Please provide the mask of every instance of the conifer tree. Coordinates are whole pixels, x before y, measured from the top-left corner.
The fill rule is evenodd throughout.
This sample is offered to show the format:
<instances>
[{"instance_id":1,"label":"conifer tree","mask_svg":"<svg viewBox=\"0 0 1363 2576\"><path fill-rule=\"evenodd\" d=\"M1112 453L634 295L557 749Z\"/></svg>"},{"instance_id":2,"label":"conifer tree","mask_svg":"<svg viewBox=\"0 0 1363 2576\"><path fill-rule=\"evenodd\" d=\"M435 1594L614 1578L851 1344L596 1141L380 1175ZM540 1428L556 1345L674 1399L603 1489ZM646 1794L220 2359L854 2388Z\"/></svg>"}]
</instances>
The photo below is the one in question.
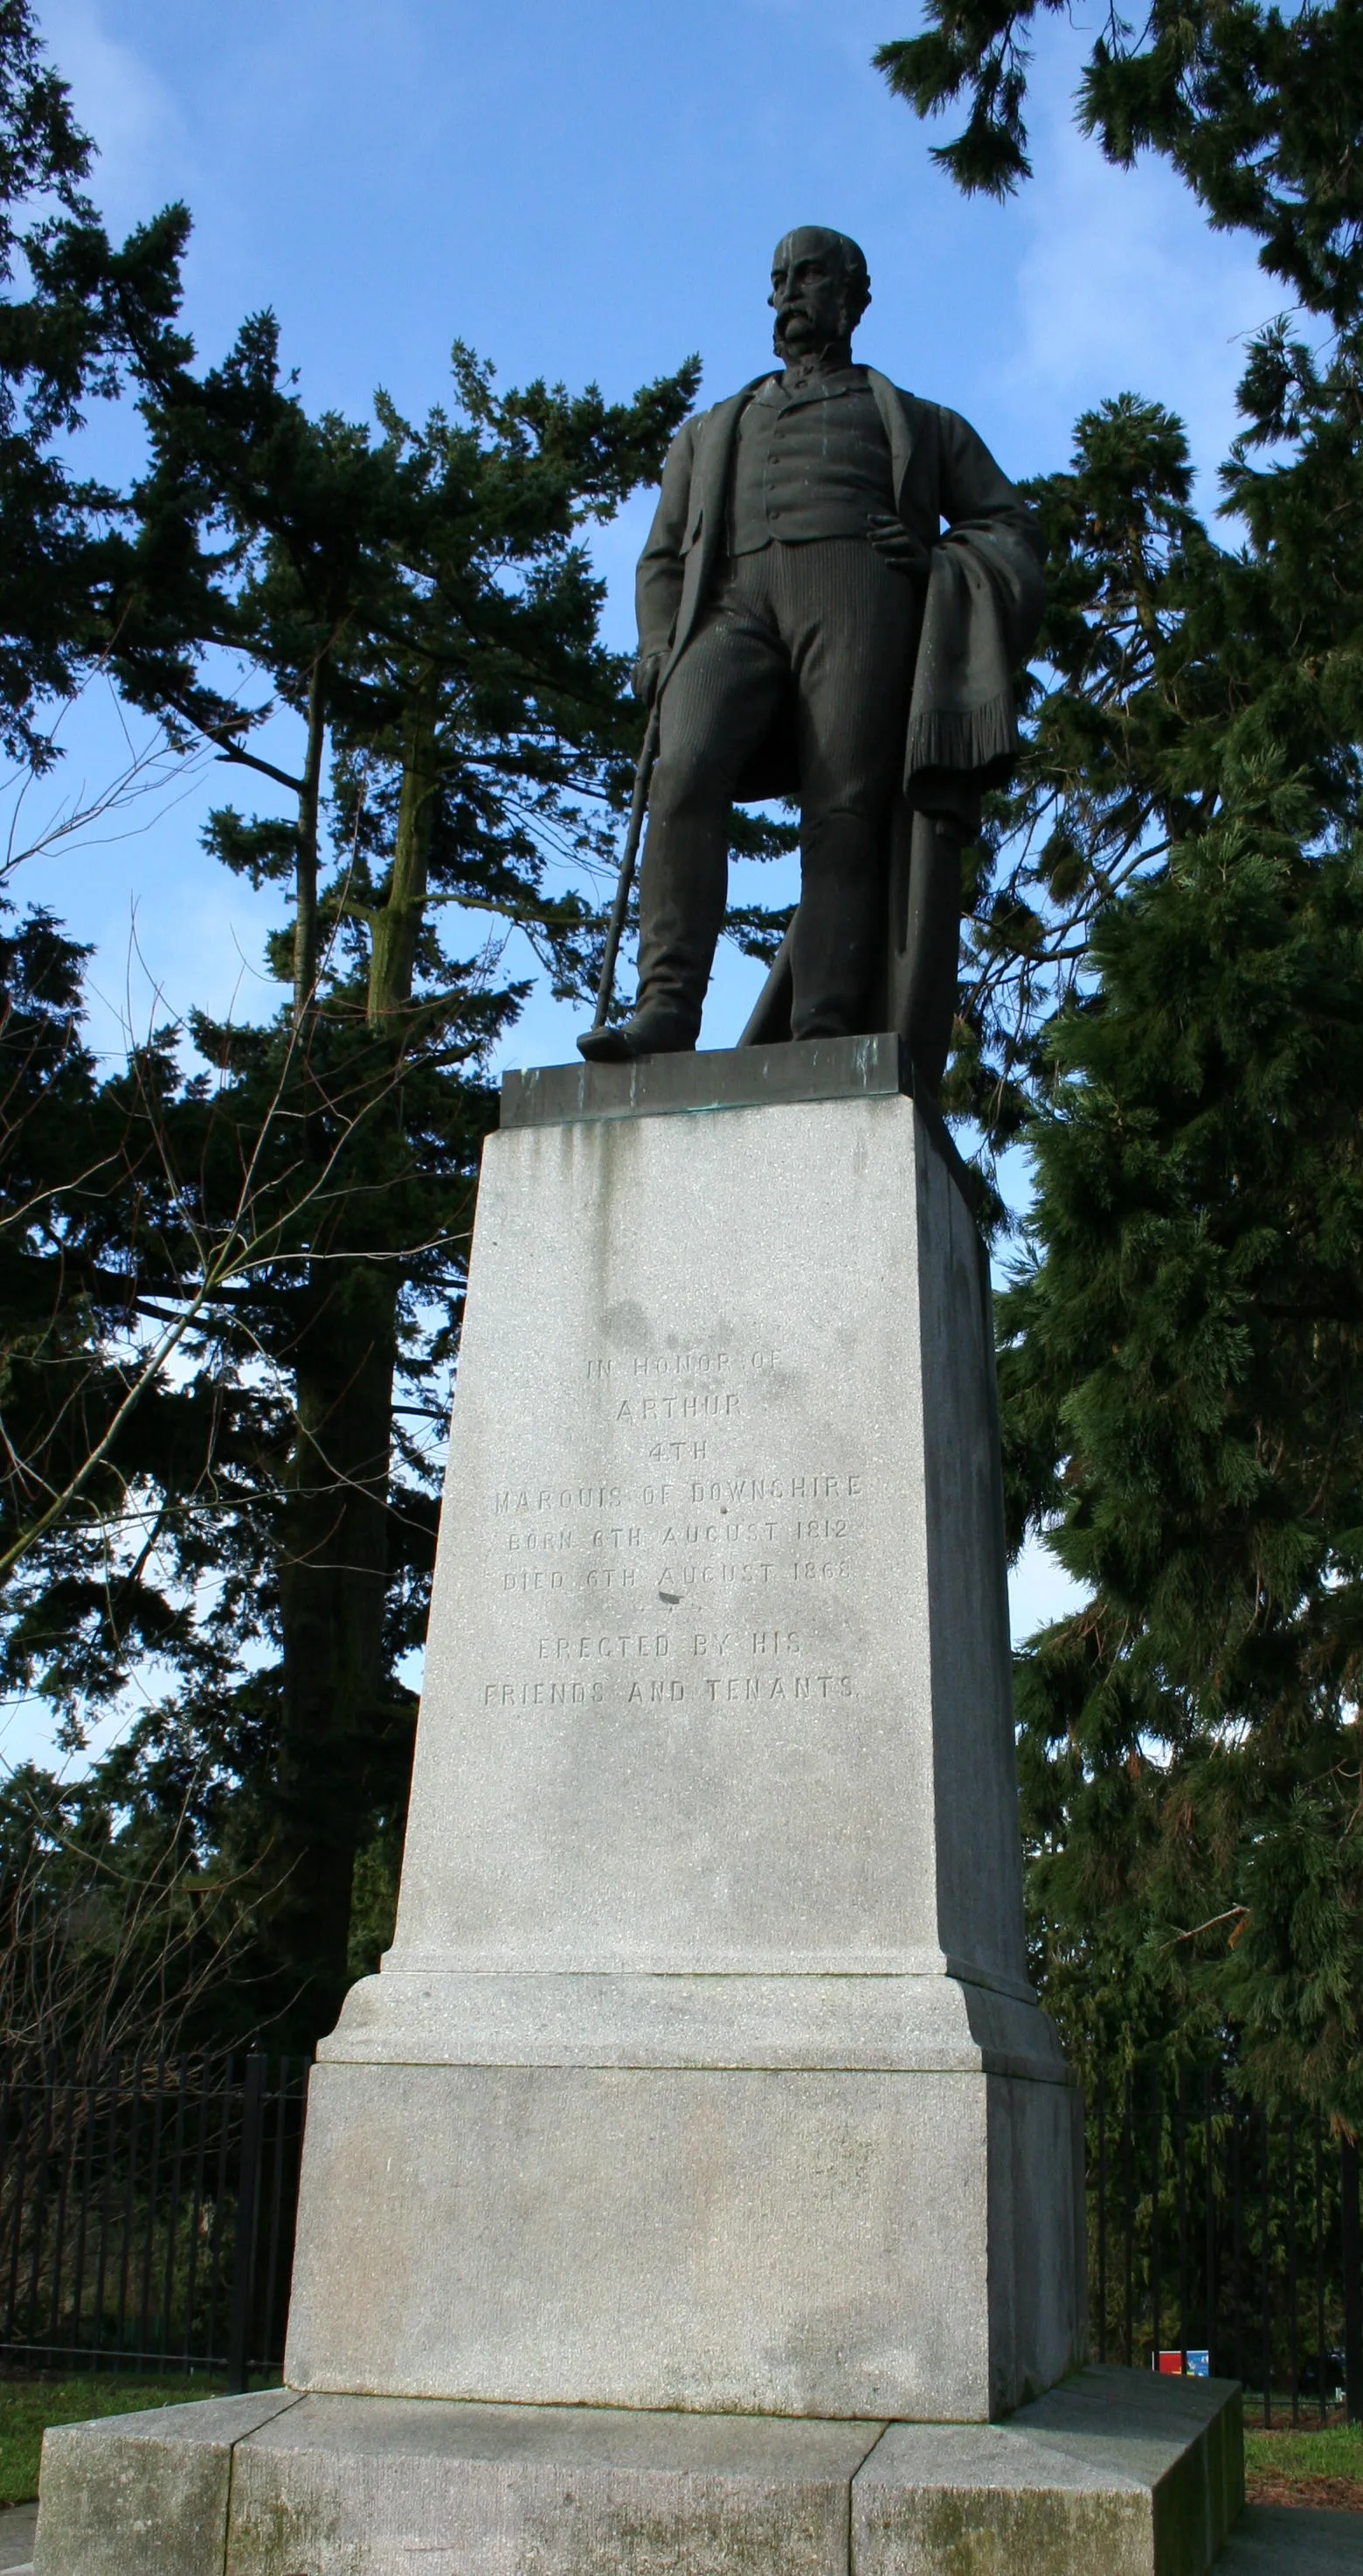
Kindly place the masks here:
<instances>
[{"instance_id":1,"label":"conifer tree","mask_svg":"<svg viewBox=\"0 0 1363 2576\"><path fill-rule=\"evenodd\" d=\"M993 816L983 866L1001 875L1012 912L985 911L984 938L1004 947L1016 922L1022 1041L994 1057L973 1027L962 1054L977 1109L993 1095L1032 1150L1037 1188L1023 1256L1001 1307L1001 1382L1014 1535L1037 1525L1088 1590L1087 1606L1034 1639L1019 1668L1018 1704L1037 1957L1084 2071L1150 2047L1229 2054L1261 2095L1307 2091L1348 2130L1363 2120L1363 1820L1359 1753L1363 1348L1363 1059L1357 1037L1363 934L1360 822L1363 301L1356 153L1363 19L1349 6L1282 16L1239 0L1230 9L1156 10L1137 33L1111 20L1084 65L1079 117L1116 162L1156 148L1184 174L1215 224L1245 228L1309 320L1270 322L1249 350L1218 542L1193 510L1186 447L1174 416L1127 395L1080 421L1072 468L1036 486L1049 547L1050 597L1023 776ZM923 114L967 93L966 131L939 155L962 186L1005 193L1026 175L1026 37L1035 12L930 0L928 32L877 57L895 89Z\"/></svg>"},{"instance_id":2,"label":"conifer tree","mask_svg":"<svg viewBox=\"0 0 1363 2576\"><path fill-rule=\"evenodd\" d=\"M657 470L697 380L692 366L622 405L537 384L507 395L457 346L453 406L413 428L380 396L372 424L311 417L281 370L272 318L248 321L222 365L201 372L175 324L186 215L175 208L113 251L82 188L92 158L22 0L0 0L0 485L8 547L0 575L0 734L31 768L51 760L51 709L102 668L178 749L210 747L262 791L260 813L223 806L207 837L222 863L287 890L294 925L270 952L288 999L260 1028L189 1023L207 1070L184 1078L183 1030L163 1029L114 1074L101 1074L82 1039L82 954L40 913L5 934L0 1224L2 1667L12 1687L42 1692L77 1736L154 1659L153 1703L77 1795L30 1778L6 1804L0 1874L16 1853L29 1958L55 1943L85 1866L154 1884L215 1925L228 1886L236 1968L215 1996L220 2030L308 2042L333 2019L345 1978L359 1852L358 1967L384 1934L410 1749L412 1696L398 1669L422 1636L435 1521L435 1481L479 1147L495 1109L484 1058L529 988L502 960L514 929L561 993L586 994L595 978L604 884L638 733L621 660L602 651L584 528ZM149 464L131 493L78 479L81 406L132 387L143 405ZM177 1992L199 1994L203 1943L187 1940ZM78 1978L61 2007L78 2024Z\"/></svg>"},{"instance_id":3,"label":"conifer tree","mask_svg":"<svg viewBox=\"0 0 1363 2576\"><path fill-rule=\"evenodd\" d=\"M225 365L199 380L183 369L146 407L152 442L113 659L124 690L185 739L211 739L240 774L256 773L293 806L285 817L216 813L208 844L225 864L288 887L295 931L273 951L290 1000L272 1028L195 1028L219 1075L211 1110L187 1096L167 1115L168 1158L195 1182L180 1294L202 1294L198 1244L235 1222L242 1169L253 1167L250 1253L195 1316L196 1362L238 1390L267 1378L251 1505L218 1544L256 1579L236 1586L243 1646L268 1655L226 1691L216 1670L141 1734L147 1746L199 1725L229 1761L232 1733L254 1750L231 1829L254 1845L266 1894L255 2008L275 2034L310 2040L333 2019L345 1984L357 1850L376 1823L390 1853L401 1821L413 1702L394 1665L420 1637L434 1520L428 1453L405 1437L395 1398L423 1418L453 1351L478 1145L494 1111L481 1060L527 990L499 970L508 930L524 931L560 992L584 995L594 978L601 908L591 876L608 859L638 718L596 633L601 593L581 546L582 526L652 476L695 387L692 367L621 406L536 385L504 396L464 350L455 349L455 408L414 429L380 396L375 427L309 416L280 373L273 323L248 324ZM264 715L293 716L301 749L296 769L257 747ZM225 653L256 687L248 710L222 690ZM198 1512L181 1517L182 1572L194 1563Z\"/></svg>"},{"instance_id":4,"label":"conifer tree","mask_svg":"<svg viewBox=\"0 0 1363 2576\"><path fill-rule=\"evenodd\" d=\"M0 744L11 758L43 768L52 761L51 714L107 649L109 604L119 555L117 494L73 472L68 448L90 398L114 398L127 381L156 382L183 362L188 347L174 325L180 299L179 265L188 231L186 210L172 205L114 249L84 188L95 148L73 119L67 87L44 58L29 0L0 0L0 526Z\"/></svg>"}]
</instances>

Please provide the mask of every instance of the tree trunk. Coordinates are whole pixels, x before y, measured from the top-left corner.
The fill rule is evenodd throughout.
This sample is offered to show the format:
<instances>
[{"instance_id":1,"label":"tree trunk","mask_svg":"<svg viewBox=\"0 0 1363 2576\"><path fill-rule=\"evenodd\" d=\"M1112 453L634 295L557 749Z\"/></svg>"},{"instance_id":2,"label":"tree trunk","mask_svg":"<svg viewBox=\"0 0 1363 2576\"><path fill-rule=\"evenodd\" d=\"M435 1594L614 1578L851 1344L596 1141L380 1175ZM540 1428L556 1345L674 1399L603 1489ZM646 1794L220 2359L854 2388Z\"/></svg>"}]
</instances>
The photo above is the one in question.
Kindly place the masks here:
<instances>
[{"instance_id":1,"label":"tree trunk","mask_svg":"<svg viewBox=\"0 0 1363 2576\"><path fill-rule=\"evenodd\" d=\"M278 2027L307 2046L333 2026L347 1984L347 1950L355 1853L372 1802L376 1749L393 1715L383 1655L392 1398L396 1351L396 1296L391 1271L357 1262L322 1265L309 1289L296 1366L297 1427L285 1507L281 1576L283 1727L276 1795L277 1835L270 1873L278 1889L272 1913Z\"/></svg>"},{"instance_id":2,"label":"tree trunk","mask_svg":"<svg viewBox=\"0 0 1363 2576\"><path fill-rule=\"evenodd\" d=\"M320 787L326 735L326 706L323 656L319 655L310 674L308 697L308 734L298 817L298 854L295 887L294 993L293 1014L295 1028L302 1027L314 1005L319 963L318 901Z\"/></svg>"},{"instance_id":3,"label":"tree trunk","mask_svg":"<svg viewBox=\"0 0 1363 2576\"><path fill-rule=\"evenodd\" d=\"M333 2025L345 1990L354 1860L374 1807L376 1778L398 1714L385 1660L388 1505L400 1270L396 1262L320 1259L312 1267L295 1357L297 1428L286 1499L281 1575L283 1706L270 1934L277 1950L274 2028L308 2046ZM364 1162L388 1179L401 1171L406 1156L400 1064L427 894L429 855L439 781L433 691L417 699L408 724L399 815L387 900L374 914L366 1007L373 1089Z\"/></svg>"},{"instance_id":4,"label":"tree trunk","mask_svg":"<svg viewBox=\"0 0 1363 2576\"><path fill-rule=\"evenodd\" d=\"M397 1034L401 1018L412 998L417 948L427 900L430 851L440 779L434 686L429 682L412 703L405 732L403 773L397 831L387 900L373 918L367 1018L372 1031Z\"/></svg>"}]
</instances>

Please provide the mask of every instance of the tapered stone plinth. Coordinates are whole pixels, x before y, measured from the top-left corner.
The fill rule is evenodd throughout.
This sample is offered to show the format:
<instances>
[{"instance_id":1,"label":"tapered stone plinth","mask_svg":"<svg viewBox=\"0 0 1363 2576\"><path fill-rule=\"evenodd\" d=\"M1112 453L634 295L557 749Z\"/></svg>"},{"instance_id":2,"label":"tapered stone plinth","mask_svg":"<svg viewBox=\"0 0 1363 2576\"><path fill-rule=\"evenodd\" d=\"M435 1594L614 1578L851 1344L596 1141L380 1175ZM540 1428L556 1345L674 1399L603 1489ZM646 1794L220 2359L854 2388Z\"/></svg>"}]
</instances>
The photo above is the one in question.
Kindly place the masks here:
<instances>
[{"instance_id":1,"label":"tapered stone plinth","mask_svg":"<svg viewBox=\"0 0 1363 2576\"><path fill-rule=\"evenodd\" d=\"M1078 2101L1026 1977L986 1267L946 1141L902 1094L893 1042L869 1039L523 1078L483 1162L396 1938L381 1975L356 1988L313 2076L287 2370L296 2387L516 2403L983 2419L1049 2385L1080 2357L1083 2322Z\"/></svg>"}]
</instances>

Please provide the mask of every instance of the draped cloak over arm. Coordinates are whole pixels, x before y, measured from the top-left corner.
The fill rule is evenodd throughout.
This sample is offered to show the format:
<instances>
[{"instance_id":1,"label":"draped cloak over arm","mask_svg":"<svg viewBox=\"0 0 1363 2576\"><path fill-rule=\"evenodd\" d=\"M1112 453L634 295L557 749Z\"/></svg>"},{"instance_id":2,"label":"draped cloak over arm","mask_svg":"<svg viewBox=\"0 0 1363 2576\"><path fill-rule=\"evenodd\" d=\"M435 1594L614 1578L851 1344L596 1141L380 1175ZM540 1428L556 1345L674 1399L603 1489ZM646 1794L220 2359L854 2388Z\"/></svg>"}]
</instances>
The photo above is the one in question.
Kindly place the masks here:
<instances>
[{"instance_id":1,"label":"draped cloak over arm","mask_svg":"<svg viewBox=\"0 0 1363 2576\"><path fill-rule=\"evenodd\" d=\"M965 821L981 791L1005 781L1020 749L1014 683L1035 638L1044 602L1039 544L1031 513L975 432L956 414L935 405L939 462L938 506L947 530L934 537L908 717L904 780L905 798L914 809Z\"/></svg>"}]
</instances>

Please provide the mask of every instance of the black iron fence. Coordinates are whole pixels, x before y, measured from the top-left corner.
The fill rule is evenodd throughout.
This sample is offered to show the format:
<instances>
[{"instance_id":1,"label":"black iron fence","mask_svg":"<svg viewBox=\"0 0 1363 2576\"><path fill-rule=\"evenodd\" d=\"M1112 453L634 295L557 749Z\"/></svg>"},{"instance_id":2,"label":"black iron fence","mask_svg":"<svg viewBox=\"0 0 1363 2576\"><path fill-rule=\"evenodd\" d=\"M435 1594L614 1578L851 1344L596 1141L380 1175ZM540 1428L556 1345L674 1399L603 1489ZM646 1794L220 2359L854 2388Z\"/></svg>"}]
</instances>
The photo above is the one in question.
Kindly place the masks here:
<instances>
[{"instance_id":1,"label":"black iron fence","mask_svg":"<svg viewBox=\"0 0 1363 2576\"><path fill-rule=\"evenodd\" d=\"M1090 2343L1094 2358L1239 2378L1266 2424L1276 2412L1325 2422L1338 2408L1363 2419L1363 2274L1358 2146L1332 2136L1316 2110L1296 2108L1271 2116L1240 2101L1211 2074L1170 2085L1149 2074L1130 2079L1118 2092L1100 2082L1088 2118L1088 2187Z\"/></svg>"},{"instance_id":2,"label":"black iron fence","mask_svg":"<svg viewBox=\"0 0 1363 2576\"><path fill-rule=\"evenodd\" d=\"M52 2066L9 2070L0 2082L0 2350L9 2365L29 2368L132 2366L155 2372L204 2370L244 2389L253 2374L277 2375L282 2359L307 2074L307 2063L252 2055L217 2061L113 2061L94 2073L71 2077Z\"/></svg>"},{"instance_id":3,"label":"black iron fence","mask_svg":"<svg viewBox=\"0 0 1363 2576\"><path fill-rule=\"evenodd\" d=\"M308 2065L253 2055L220 2061L117 2061L75 2078L53 2067L0 2070L0 2357L12 2368L118 2367L215 2373L237 2388L282 2366ZM1088 2118L1089 2339L1095 2358L1148 2367L1205 2369L1244 2381L1256 2410L1324 2419L1341 2407L1363 2419L1363 2294L1358 2151L1305 2109L1270 2117L1240 2102L1212 2075L1171 2087L1143 2075L1116 2091L1099 2084Z\"/></svg>"}]
</instances>

